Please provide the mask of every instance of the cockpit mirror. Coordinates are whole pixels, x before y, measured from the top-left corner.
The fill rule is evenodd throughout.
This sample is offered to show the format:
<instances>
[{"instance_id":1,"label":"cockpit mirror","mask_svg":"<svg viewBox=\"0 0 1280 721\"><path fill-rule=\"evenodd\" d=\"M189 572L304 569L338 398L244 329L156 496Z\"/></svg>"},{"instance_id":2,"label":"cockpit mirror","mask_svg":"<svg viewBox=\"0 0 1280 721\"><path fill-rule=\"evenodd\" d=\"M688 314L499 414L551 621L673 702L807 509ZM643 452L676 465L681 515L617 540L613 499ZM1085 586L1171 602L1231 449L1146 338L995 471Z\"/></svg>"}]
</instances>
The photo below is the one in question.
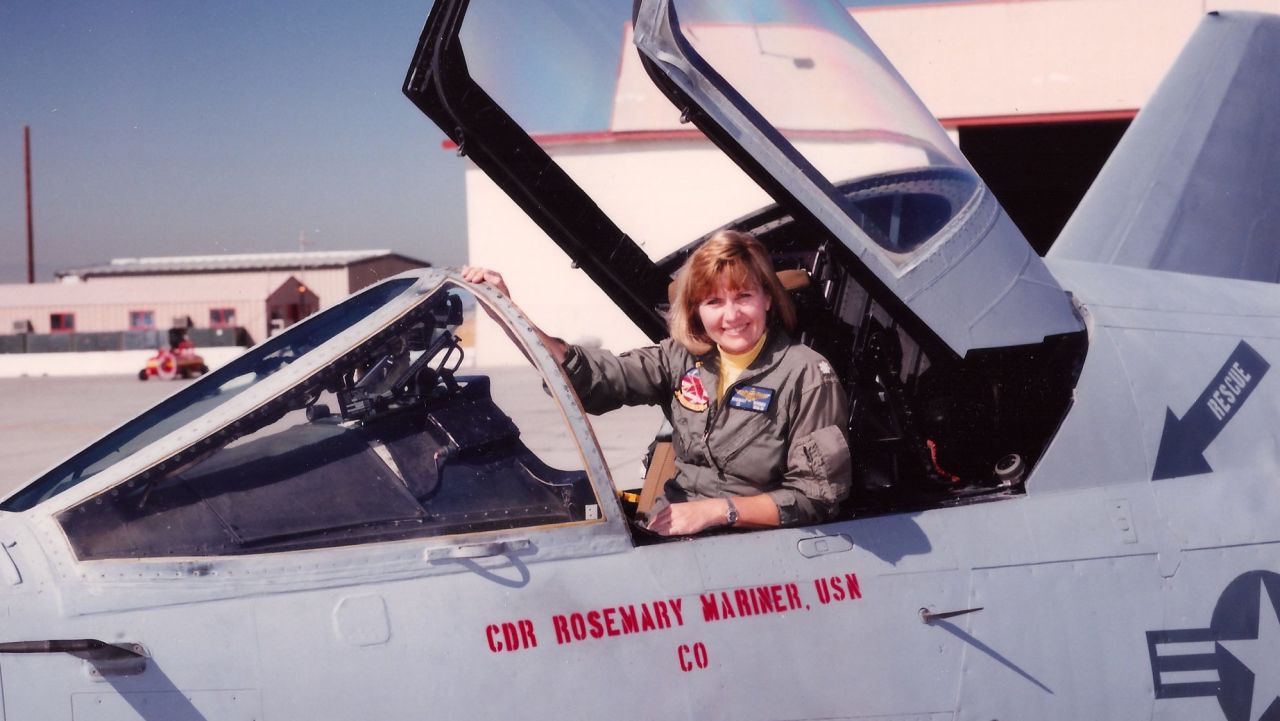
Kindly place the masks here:
<instances>
[{"instance_id":1,"label":"cockpit mirror","mask_svg":"<svg viewBox=\"0 0 1280 721\"><path fill-rule=\"evenodd\" d=\"M464 315L461 297L457 295L450 294L442 297L438 305L441 306L434 310L437 323L444 326L457 326L462 324Z\"/></svg>"}]
</instances>

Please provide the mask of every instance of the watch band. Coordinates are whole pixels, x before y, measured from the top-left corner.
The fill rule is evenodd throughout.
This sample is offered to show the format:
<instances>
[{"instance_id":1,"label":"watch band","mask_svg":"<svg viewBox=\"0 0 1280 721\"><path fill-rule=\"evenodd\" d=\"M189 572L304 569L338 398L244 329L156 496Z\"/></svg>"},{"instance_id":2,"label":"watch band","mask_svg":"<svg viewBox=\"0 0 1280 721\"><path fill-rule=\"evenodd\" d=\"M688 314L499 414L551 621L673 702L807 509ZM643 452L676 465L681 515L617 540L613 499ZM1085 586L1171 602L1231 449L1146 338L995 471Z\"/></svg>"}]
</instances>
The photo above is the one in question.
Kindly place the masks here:
<instances>
[{"instance_id":1,"label":"watch band","mask_svg":"<svg viewBox=\"0 0 1280 721\"><path fill-rule=\"evenodd\" d=\"M726 516L726 525L730 527L735 526L739 518L739 513L731 497L726 496L725 499L727 503Z\"/></svg>"}]
</instances>

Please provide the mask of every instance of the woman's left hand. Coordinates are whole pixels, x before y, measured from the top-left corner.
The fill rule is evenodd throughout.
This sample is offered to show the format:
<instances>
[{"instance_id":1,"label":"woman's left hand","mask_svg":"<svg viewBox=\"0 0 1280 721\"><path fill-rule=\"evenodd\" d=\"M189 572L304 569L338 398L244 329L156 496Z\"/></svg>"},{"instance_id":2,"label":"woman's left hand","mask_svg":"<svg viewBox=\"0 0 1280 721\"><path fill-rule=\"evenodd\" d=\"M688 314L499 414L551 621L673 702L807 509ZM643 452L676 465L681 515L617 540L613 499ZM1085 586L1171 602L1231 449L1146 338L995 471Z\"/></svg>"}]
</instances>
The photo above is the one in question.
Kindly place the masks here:
<instances>
[{"instance_id":1,"label":"woman's left hand","mask_svg":"<svg viewBox=\"0 0 1280 721\"><path fill-rule=\"evenodd\" d=\"M647 528L657 534L665 536L694 534L715 526L724 524L727 519L727 502L723 499L714 498L670 504L649 521Z\"/></svg>"}]
</instances>

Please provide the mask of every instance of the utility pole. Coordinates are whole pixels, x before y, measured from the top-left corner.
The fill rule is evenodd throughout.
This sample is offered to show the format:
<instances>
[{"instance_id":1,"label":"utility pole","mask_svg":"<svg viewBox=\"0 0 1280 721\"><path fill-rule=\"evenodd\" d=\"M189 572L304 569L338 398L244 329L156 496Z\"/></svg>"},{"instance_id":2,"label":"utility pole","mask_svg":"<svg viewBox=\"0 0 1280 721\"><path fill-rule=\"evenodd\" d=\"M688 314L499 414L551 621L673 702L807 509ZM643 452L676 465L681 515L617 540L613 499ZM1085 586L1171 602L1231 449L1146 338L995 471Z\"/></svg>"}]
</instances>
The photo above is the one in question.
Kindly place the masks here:
<instances>
[{"instance_id":1,"label":"utility pole","mask_svg":"<svg viewBox=\"0 0 1280 721\"><path fill-rule=\"evenodd\" d=\"M32 198L30 135L29 126L24 126L24 152L26 199L27 236L27 284L35 284L34 255L34 244Z\"/></svg>"}]
</instances>

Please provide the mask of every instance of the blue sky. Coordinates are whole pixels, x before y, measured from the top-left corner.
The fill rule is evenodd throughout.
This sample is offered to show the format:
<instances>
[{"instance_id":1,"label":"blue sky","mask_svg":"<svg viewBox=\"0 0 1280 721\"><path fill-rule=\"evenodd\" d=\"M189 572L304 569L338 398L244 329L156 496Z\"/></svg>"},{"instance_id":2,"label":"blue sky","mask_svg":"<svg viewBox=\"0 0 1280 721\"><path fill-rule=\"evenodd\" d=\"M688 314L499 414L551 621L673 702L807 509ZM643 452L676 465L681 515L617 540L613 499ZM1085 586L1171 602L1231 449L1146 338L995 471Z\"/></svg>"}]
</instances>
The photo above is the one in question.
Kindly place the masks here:
<instances>
[{"instance_id":1,"label":"blue sky","mask_svg":"<svg viewBox=\"0 0 1280 721\"><path fill-rule=\"evenodd\" d=\"M0 283L25 281L26 229L21 128L31 126L35 220L37 280L49 280L55 270L130 256L297 250L303 233L311 250L386 248L443 265L465 261L465 219L461 160L441 148L442 134L401 95L400 86L429 8L429 0L326 1L276 0L4 0L0 5Z\"/></svg>"}]
</instances>

